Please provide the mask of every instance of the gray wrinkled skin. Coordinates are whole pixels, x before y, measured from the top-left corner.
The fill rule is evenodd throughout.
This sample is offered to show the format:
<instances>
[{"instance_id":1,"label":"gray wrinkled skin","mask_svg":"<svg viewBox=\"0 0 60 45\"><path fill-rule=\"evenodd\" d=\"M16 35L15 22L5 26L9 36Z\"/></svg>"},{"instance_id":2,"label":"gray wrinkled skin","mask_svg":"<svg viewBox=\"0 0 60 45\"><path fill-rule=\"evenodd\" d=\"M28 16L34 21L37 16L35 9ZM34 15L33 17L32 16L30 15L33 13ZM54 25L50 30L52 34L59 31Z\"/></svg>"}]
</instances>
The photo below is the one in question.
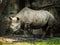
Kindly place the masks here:
<instances>
[{"instance_id":1,"label":"gray wrinkled skin","mask_svg":"<svg viewBox=\"0 0 60 45\"><path fill-rule=\"evenodd\" d=\"M55 19L53 15L49 12L45 10L33 10L27 7L26 7L20 11L16 16L12 17L10 17L11 21L11 23L10 28L14 30L12 31L16 31L20 28L21 28L22 23L26 23L24 24L28 23L29 24L33 24L35 26L40 25L41 27L44 26L48 21L48 26L52 26L54 23Z\"/></svg>"}]
</instances>

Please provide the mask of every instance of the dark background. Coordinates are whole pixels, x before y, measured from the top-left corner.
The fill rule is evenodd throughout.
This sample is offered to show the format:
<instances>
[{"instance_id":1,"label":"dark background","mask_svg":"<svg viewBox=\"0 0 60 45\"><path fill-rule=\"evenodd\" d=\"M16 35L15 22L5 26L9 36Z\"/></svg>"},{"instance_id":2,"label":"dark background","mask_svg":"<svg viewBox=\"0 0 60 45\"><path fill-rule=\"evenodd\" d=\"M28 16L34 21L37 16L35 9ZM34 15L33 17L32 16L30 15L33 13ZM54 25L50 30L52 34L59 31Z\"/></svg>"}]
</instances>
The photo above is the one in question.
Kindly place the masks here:
<instances>
[{"instance_id":1,"label":"dark background","mask_svg":"<svg viewBox=\"0 0 60 45\"><path fill-rule=\"evenodd\" d=\"M9 27L9 18L7 17L16 15L20 10L22 10L25 6L28 6L29 8L31 2L34 2L34 0L3 0L3 2L0 4L0 35L4 35L6 32L7 31L7 34L9 31L7 31ZM36 5L33 7L33 6L31 6L32 7L32 9L38 10L37 9L39 10L41 8L50 11L51 13L55 14L54 16L55 16L56 19L57 19L57 23L56 22L55 29L53 31L54 34L58 34L59 37L59 34L60 34L60 0L35 0L35 1L38 1L39 2L40 1L40 4L38 4L37 6ZM51 10L53 11L51 12ZM45 7L45 8L42 7ZM37 4L37 3L36 3ZM40 7L39 7L40 6ZM57 14L56 14L57 13Z\"/></svg>"}]
</instances>

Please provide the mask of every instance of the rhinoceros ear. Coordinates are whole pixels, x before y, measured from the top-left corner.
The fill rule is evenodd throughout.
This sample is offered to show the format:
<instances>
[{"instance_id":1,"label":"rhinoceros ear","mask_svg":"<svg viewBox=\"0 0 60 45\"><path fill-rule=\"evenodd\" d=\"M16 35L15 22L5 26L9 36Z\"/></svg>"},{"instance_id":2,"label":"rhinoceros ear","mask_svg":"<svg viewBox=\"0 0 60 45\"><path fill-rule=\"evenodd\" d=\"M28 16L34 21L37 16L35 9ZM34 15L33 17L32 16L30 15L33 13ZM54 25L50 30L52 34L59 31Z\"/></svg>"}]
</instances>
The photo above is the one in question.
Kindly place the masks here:
<instances>
[{"instance_id":1,"label":"rhinoceros ear","mask_svg":"<svg viewBox=\"0 0 60 45\"><path fill-rule=\"evenodd\" d=\"M9 17L10 20L12 20L12 17Z\"/></svg>"},{"instance_id":2,"label":"rhinoceros ear","mask_svg":"<svg viewBox=\"0 0 60 45\"><path fill-rule=\"evenodd\" d=\"M19 20L19 17L17 17L17 20Z\"/></svg>"}]
</instances>

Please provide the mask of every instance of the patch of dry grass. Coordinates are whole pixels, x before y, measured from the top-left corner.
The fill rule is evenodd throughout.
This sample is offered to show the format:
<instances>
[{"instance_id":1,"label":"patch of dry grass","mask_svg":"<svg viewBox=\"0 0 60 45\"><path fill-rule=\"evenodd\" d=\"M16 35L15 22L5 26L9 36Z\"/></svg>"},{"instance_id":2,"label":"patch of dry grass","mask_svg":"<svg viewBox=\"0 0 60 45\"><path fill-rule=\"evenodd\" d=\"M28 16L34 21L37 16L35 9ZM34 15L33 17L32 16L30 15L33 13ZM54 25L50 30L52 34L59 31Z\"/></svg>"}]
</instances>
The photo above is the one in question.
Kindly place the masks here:
<instances>
[{"instance_id":1,"label":"patch of dry grass","mask_svg":"<svg viewBox=\"0 0 60 45\"><path fill-rule=\"evenodd\" d=\"M40 42L31 42L33 43L27 42L14 42L12 43L6 42L5 43L3 39L3 42L0 43L0 45L60 45L60 38L48 38L50 39L46 39ZM0 39L2 39L1 37Z\"/></svg>"}]
</instances>

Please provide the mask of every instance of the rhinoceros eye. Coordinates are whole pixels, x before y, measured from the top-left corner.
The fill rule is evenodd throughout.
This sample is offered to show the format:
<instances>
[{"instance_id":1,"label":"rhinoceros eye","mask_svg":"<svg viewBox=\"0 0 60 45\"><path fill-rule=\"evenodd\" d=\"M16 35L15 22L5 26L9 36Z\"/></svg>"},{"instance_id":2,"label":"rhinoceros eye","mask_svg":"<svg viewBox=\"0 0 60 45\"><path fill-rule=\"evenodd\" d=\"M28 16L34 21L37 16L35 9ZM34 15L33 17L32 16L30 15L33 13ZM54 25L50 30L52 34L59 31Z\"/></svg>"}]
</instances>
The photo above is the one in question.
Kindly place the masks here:
<instances>
[{"instance_id":1,"label":"rhinoceros eye","mask_svg":"<svg viewBox=\"0 0 60 45\"><path fill-rule=\"evenodd\" d=\"M19 20L19 17L17 17L17 20Z\"/></svg>"}]
</instances>

